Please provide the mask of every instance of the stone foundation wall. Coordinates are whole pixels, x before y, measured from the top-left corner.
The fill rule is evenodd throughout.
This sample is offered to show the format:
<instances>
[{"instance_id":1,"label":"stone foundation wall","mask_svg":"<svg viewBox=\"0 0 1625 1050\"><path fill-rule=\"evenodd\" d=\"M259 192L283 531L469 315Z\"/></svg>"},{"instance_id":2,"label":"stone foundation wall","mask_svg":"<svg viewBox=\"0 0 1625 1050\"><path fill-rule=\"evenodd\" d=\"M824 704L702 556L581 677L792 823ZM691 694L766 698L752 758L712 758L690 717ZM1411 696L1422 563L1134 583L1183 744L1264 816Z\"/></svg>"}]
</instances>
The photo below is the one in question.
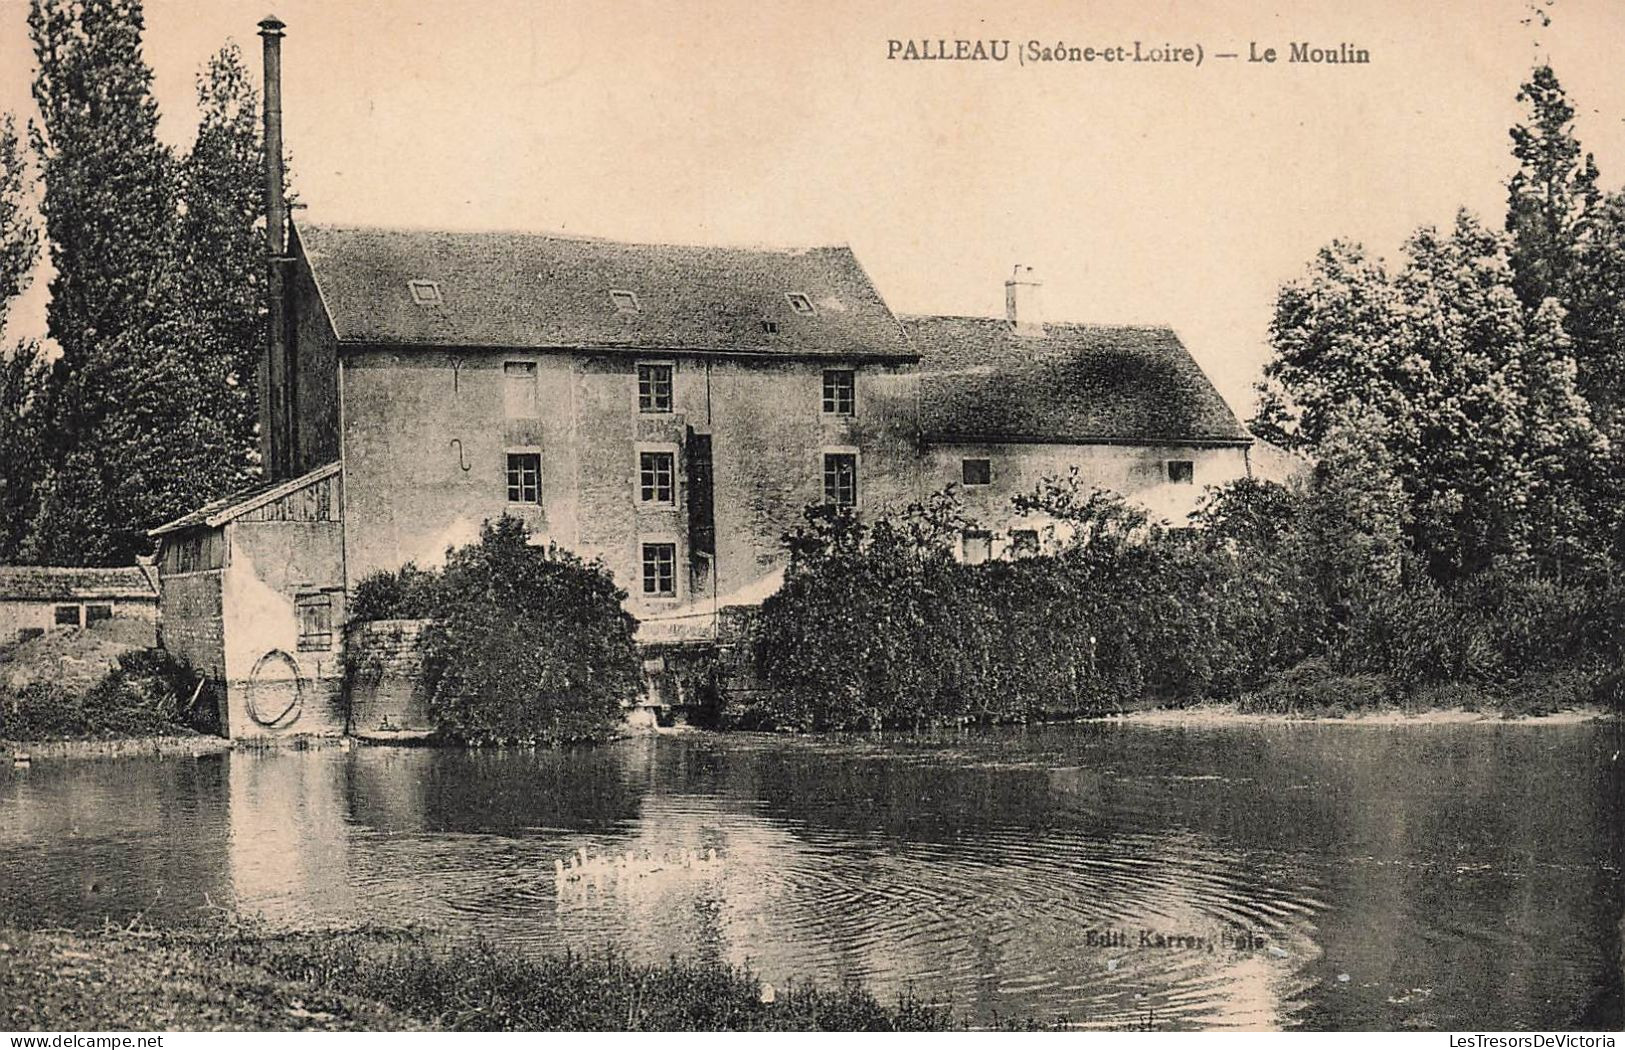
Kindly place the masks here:
<instances>
[{"instance_id":1,"label":"stone foundation wall","mask_svg":"<svg viewBox=\"0 0 1625 1050\"><path fill-rule=\"evenodd\" d=\"M351 669L347 682L350 734L363 736L394 732L423 733L432 730L426 699L421 688L423 656L418 644L427 620L382 620L353 624L346 635L346 655Z\"/></svg>"}]
</instances>

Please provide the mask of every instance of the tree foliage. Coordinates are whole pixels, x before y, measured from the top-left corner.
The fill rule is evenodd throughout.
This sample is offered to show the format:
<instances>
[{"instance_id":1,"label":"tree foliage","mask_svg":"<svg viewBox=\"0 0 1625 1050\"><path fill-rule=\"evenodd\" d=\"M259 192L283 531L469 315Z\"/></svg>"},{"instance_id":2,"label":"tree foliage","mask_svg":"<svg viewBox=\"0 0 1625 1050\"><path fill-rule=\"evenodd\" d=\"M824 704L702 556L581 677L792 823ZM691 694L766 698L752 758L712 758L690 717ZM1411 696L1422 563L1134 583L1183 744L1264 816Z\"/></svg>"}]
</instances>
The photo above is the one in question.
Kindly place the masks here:
<instances>
[{"instance_id":1,"label":"tree foliage","mask_svg":"<svg viewBox=\"0 0 1625 1050\"><path fill-rule=\"evenodd\" d=\"M38 343L32 340L22 340L11 346L0 346L0 463L6 466L0 473L0 564L17 558L35 505L35 491L41 474L47 369ZM39 253L39 233L30 208L32 182L14 119L9 114L0 119L0 336L4 336L12 303L30 284Z\"/></svg>"},{"instance_id":2,"label":"tree foliage","mask_svg":"<svg viewBox=\"0 0 1625 1050\"><path fill-rule=\"evenodd\" d=\"M451 739L474 744L552 744L603 739L614 731L624 705L638 694L641 672L633 640L636 622L621 606L626 597L607 570L557 548L534 546L523 522L507 516L483 526L478 542L448 551L444 569L432 572L415 568L369 577L358 585L356 619L424 617L431 620L423 635L424 687L437 731Z\"/></svg>"},{"instance_id":3,"label":"tree foliage","mask_svg":"<svg viewBox=\"0 0 1625 1050\"><path fill-rule=\"evenodd\" d=\"M1598 171L1591 153L1584 153L1573 132L1574 110L1550 65L1537 66L1516 97L1529 108L1528 120L1510 129L1513 156L1520 166L1509 182L1506 228L1513 238L1512 258L1516 293L1526 308L1534 312L1547 297L1566 301L1590 211L1598 203Z\"/></svg>"},{"instance_id":4,"label":"tree foliage","mask_svg":"<svg viewBox=\"0 0 1625 1050\"><path fill-rule=\"evenodd\" d=\"M1270 331L1275 354L1266 366L1264 400L1272 425L1297 447L1322 454L1335 433L1364 432L1401 491L1405 537L1440 580L1471 573L1504 556L1572 565L1593 561L1588 514L1574 482L1596 471L1608 447L1577 388L1576 370L1559 306L1545 303L1532 313L1524 310L1514 290L1509 240L1462 212L1448 233L1424 226L1406 242L1402 266L1393 274L1354 245L1335 243L1319 253L1307 276L1282 287Z\"/></svg>"},{"instance_id":5,"label":"tree foliage","mask_svg":"<svg viewBox=\"0 0 1625 1050\"><path fill-rule=\"evenodd\" d=\"M29 24L37 65L33 91L41 117L31 136L43 177L42 210L53 269L48 326L60 354L52 364L41 406L43 469L29 505L13 512L29 519L22 554L30 560L61 564L119 564L150 549L145 530L251 482L257 472L253 370L263 332L265 283L255 227L259 222L257 100L236 47L228 46L212 59L198 80L201 123L192 151L180 159L156 137L158 113L141 44L144 21L141 0L31 0Z\"/></svg>"}]
</instances>

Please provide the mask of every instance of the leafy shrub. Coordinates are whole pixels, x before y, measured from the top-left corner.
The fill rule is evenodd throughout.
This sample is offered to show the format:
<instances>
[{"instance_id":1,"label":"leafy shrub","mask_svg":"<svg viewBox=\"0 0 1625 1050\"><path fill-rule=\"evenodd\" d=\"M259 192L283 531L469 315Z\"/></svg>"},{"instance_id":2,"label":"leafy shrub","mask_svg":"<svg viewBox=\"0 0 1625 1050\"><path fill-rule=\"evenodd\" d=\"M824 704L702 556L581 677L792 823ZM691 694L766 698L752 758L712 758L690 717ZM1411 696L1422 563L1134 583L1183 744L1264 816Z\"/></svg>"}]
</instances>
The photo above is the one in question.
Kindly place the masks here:
<instances>
[{"instance_id":1,"label":"leafy shrub","mask_svg":"<svg viewBox=\"0 0 1625 1050\"><path fill-rule=\"evenodd\" d=\"M1263 687L1242 697L1237 707L1245 712L1298 715L1341 715L1376 709L1386 705L1394 695L1394 684L1383 675L1365 674L1344 675L1336 673L1323 659L1310 659L1285 672Z\"/></svg>"},{"instance_id":2,"label":"leafy shrub","mask_svg":"<svg viewBox=\"0 0 1625 1050\"><path fill-rule=\"evenodd\" d=\"M377 571L358 582L350 601L349 614L353 621L369 621L395 619L425 619L433 616L440 603L440 577L438 573L424 570L410 562L393 572Z\"/></svg>"},{"instance_id":3,"label":"leafy shrub","mask_svg":"<svg viewBox=\"0 0 1625 1050\"><path fill-rule=\"evenodd\" d=\"M433 584L416 580L406 592L435 595L431 621L421 636L424 653L424 682L430 713L440 734L465 743L555 743L603 739L619 720L623 703L637 695L641 673L633 639L636 621L621 607L625 597L602 564L589 564L563 550L533 546L524 523L507 516L483 526L479 542L448 551L446 566Z\"/></svg>"}]
</instances>

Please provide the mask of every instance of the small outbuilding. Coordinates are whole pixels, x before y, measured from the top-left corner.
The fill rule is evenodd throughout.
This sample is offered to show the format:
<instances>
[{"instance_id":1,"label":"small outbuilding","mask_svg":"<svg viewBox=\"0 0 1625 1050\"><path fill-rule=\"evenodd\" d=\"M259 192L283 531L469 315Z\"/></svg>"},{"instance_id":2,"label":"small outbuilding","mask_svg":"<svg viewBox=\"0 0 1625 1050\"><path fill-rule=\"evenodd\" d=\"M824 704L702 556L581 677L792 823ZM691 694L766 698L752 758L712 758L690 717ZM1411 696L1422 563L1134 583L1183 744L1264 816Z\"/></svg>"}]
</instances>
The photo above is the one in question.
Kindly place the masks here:
<instances>
[{"instance_id":1,"label":"small outbuilding","mask_svg":"<svg viewBox=\"0 0 1625 1050\"><path fill-rule=\"evenodd\" d=\"M152 565L100 568L0 565L0 645L29 640L55 630L84 628L115 617L153 623L157 617L158 593Z\"/></svg>"},{"instance_id":2,"label":"small outbuilding","mask_svg":"<svg viewBox=\"0 0 1625 1050\"><path fill-rule=\"evenodd\" d=\"M340 464L332 463L290 480L266 482L216 501L151 532L159 547L161 639L165 649L211 681L222 700L221 724L229 738L340 734L345 731L340 634L346 611Z\"/></svg>"}]
</instances>

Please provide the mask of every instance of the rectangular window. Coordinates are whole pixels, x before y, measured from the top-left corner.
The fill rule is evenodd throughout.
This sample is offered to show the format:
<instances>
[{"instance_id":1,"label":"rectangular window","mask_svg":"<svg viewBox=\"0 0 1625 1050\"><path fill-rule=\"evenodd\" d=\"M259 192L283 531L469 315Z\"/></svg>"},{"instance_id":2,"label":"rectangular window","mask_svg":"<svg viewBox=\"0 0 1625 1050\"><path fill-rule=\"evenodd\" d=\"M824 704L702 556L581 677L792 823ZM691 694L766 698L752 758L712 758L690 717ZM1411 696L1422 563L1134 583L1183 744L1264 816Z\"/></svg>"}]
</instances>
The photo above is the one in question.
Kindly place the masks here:
<instances>
[{"instance_id":1,"label":"rectangular window","mask_svg":"<svg viewBox=\"0 0 1625 1050\"><path fill-rule=\"evenodd\" d=\"M670 451L639 452L640 474L639 490L641 503L675 504L675 456Z\"/></svg>"},{"instance_id":2,"label":"rectangular window","mask_svg":"<svg viewBox=\"0 0 1625 1050\"><path fill-rule=\"evenodd\" d=\"M642 545L642 571L643 595L650 597L676 597L675 583L676 547L674 543L647 543Z\"/></svg>"},{"instance_id":3,"label":"rectangular window","mask_svg":"<svg viewBox=\"0 0 1625 1050\"><path fill-rule=\"evenodd\" d=\"M1181 484L1193 484L1194 476L1194 465L1192 461L1181 461L1171 460L1166 462L1167 472L1167 478L1170 483Z\"/></svg>"},{"instance_id":4,"label":"rectangular window","mask_svg":"<svg viewBox=\"0 0 1625 1050\"><path fill-rule=\"evenodd\" d=\"M102 620L108 620L112 618L112 605L100 604L86 605L85 614L86 626Z\"/></svg>"},{"instance_id":5,"label":"rectangular window","mask_svg":"<svg viewBox=\"0 0 1625 1050\"><path fill-rule=\"evenodd\" d=\"M824 457L824 497L827 504L842 507L855 507L857 503L857 456L851 453L826 453Z\"/></svg>"},{"instance_id":6,"label":"rectangular window","mask_svg":"<svg viewBox=\"0 0 1625 1050\"><path fill-rule=\"evenodd\" d=\"M976 530L967 530L962 535L962 559L964 563L973 565L987 562L991 557L991 535L988 531Z\"/></svg>"},{"instance_id":7,"label":"rectangular window","mask_svg":"<svg viewBox=\"0 0 1625 1050\"><path fill-rule=\"evenodd\" d=\"M668 413L673 411L673 366L668 364L639 364L637 368L639 407L641 413Z\"/></svg>"},{"instance_id":8,"label":"rectangular window","mask_svg":"<svg viewBox=\"0 0 1625 1050\"><path fill-rule=\"evenodd\" d=\"M45 632L43 628L21 628L17 634L17 640L19 643L43 636Z\"/></svg>"},{"instance_id":9,"label":"rectangular window","mask_svg":"<svg viewBox=\"0 0 1625 1050\"><path fill-rule=\"evenodd\" d=\"M60 605L55 607L54 614L54 621L56 625L77 627L81 625L80 610L79 605Z\"/></svg>"},{"instance_id":10,"label":"rectangular window","mask_svg":"<svg viewBox=\"0 0 1625 1050\"><path fill-rule=\"evenodd\" d=\"M331 595L326 593L307 593L296 596L296 604L300 631L297 646L299 651L325 651L331 649L333 641Z\"/></svg>"},{"instance_id":11,"label":"rectangular window","mask_svg":"<svg viewBox=\"0 0 1625 1050\"><path fill-rule=\"evenodd\" d=\"M511 503L540 504L540 452L507 453L507 500Z\"/></svg>"},{"instance_id":12,"label":"rectangular window","mask_svg":"<svg viewBox=\"0 0 1625 1050\"><path fill-rule=\"evenodd\" d=\"M530 419L538 416L537 365L533 362L505 362L504 367L505 393L505 416L511 419Z\"/></svg>"},{"instance_id":13,"label":"rectangular window","mask_svg":"<svg viewBox=\"0 0 1625 1050\"><path fill-rule=\"evenodd\" d=\"M991 478L991 463L989 459L962 459L962 483L966 486L985 486L990 484Z\"/></svg>"},{"instance_id":14,"label":"rectangular window","mask_svg":"<svg viewBox=\"0 0 1625 1050\"><path fill-rule=\"evenodd\" d=\"M1010 537L1010 556L1015 558L1032 556L1039 553L1039 538L1037 530L1027 529L1011 530Z\"/></svg>"},{"instance_id":15,"label":"rectangular window","mask_svg":"<svg viewBox=\"0 0 1625 1050\"><path fill-rule=\"evenodd\" d=\"M830 369L823 372L822 410L825 414L844 415L852 415L855 411L855 372L850 369Z\"/></svg>"}]
</instances>

